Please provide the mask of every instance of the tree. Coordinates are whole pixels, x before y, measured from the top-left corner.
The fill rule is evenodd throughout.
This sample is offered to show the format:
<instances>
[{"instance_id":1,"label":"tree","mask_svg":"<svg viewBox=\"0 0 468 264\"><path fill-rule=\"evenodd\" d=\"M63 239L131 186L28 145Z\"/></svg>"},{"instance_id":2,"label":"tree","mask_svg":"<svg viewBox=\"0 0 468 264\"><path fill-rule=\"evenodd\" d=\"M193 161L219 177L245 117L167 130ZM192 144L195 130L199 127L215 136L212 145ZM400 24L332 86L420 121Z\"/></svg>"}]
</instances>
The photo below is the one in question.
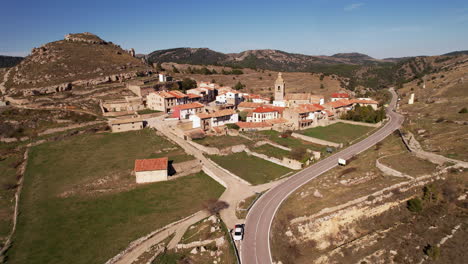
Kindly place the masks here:
<instances>
[{"instance_id":1,"label":"tree","mask_svg":"<svg viewBox=\"0 0 468 264\"><path fill-rule=\"evenodd\" d=\"M248 113L247 111L243 111L239 112L239 119L242 121L246 121L246 120Z\"/></svg>"},{"instance_id":2,"label":"tree","mask_svg":"<svg viewBox=\"0 0 468 264\"><path fill-rule=\"evenodd\" d=\"M213 79L212 78L211 83L216 83L216 81L217 80Z\"/></svg>"},{"instance_id":3,"label":"tree","mask_svg":"<svg viewBox=\"0 0 468 264\"><path fill-rule=\"evenodd\" d=\"M219 214L220 211L229 207L229 205L227 202L215 199L210 199L206 201L203 204L204 209L208 211L211 214Z\"/></svg>"},{"instance_id":4,"label":"tree","mask_svg":"<svg viewBox=\"0 0 468 264\"><path fill-rule=\"evenodd\" d=\"M239 80L238 82L234 87L235 90L241 90L246 86L244 85L243 85Z\"/></svg>"},{"instance_id":5,"label":"tree","mask_svg":"<svg viewBox=\"0 0 468 264\"><path fill-rule=\"evenodd\" d=\"M182 90L187 91L185 90L191 89L197 87L197 82L195 80L188 78L184 78L182 82Z\"/></svg>"},{"instance_id":6,"label":"tree","mask_svg":"<svg viewBox=\"0 0 468 264\"><path fill-rule=\"evenodd\" d=\"M240 127L236 124L227 124L226 126L230 129L240 130L239 129Z\"/></svg>"},{"instance_id":7,"label":"tree","mask_svg":"<svg viewBox=\"0 0 468 264\"><path fill-rule=\"evenodd\" d=\"M418 198L414 198L407 201L407 207L409 211L414 212L421 212L423 208L422 207L422 201Z\"/></svg>"},{"instance_id":8,"label":"tree","mask_svg":"<svg viewBox=\"0 0 468 264\"><path fill-rule=\"evenodd\" d=\"M424 247L423 251L425 254L433 260L435 260L439 258L440 254L440 248L436 246L433 246L429 244L428 244Z\"/></svg>"},{"instance_id":9,"label":"tree","mask_svg":"<svg viewBox=\"0 0 468 264\"><path fill-rule=\"evenodd\" d=\"M180 73L180 71L173 65L172 64L172 69L173 73Z\"/></svg>"},{"instance_id":10,"label":"tree","mask_svg":"<svg viewBox=\"0 0 468 264\"><path fill-rule=\"evenodd\" d=\"M322 82L320 85L320 89L324 89L325 88Z\"/></svg>"}]
</instances>

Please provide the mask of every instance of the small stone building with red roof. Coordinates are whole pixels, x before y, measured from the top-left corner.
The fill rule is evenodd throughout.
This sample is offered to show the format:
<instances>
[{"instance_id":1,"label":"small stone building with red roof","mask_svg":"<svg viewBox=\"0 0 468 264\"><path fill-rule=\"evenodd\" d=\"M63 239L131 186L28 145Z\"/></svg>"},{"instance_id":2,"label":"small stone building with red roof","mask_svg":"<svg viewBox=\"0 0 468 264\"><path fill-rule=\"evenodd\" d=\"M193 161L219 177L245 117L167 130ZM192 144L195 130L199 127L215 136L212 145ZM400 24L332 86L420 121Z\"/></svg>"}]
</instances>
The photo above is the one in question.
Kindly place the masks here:
<instances>
[{"instance_id":1,"label":"small stone building with red roof","mask_svg":"<svg viewBox=\"0 0 468 264\"><path fill-rule=\"evenodd\" d=\"M136 183L146 183L164 181L168 181L168 157L163 158L145 159L139 159L135 160L135 165L134 170L136 178Z\"/></svg>"}]
</instances>

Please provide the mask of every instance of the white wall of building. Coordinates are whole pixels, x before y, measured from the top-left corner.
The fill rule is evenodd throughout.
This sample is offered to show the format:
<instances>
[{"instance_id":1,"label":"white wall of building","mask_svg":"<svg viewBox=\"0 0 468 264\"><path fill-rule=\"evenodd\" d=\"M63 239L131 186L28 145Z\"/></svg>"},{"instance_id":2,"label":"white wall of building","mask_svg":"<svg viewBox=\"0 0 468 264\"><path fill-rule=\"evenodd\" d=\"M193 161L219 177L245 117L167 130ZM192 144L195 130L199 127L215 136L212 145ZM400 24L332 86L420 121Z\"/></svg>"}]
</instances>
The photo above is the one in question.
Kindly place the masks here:
<instances>
[{"instance_id":1,"label":"white wall of building","mask_svg":"<svg viewBox=\"0 0 468 264\"><path fill-rule=\"evenodd\" d=\"M167 170L159 170L157 171L149 171L135 172L136 178L136 183L146 183L162 181L167 181L168 179L168 177Z\"/></svg>"},{"instance_id":2,"label":"white wall of building","mask_svg":"<svg viewBox=\"0 0 468 264\"><path fill-rule=\"evenodd\" d=\"M287 106L285 101L273 101L273 105L277 107L285 107Z\"/></svg>"}]
</instances>

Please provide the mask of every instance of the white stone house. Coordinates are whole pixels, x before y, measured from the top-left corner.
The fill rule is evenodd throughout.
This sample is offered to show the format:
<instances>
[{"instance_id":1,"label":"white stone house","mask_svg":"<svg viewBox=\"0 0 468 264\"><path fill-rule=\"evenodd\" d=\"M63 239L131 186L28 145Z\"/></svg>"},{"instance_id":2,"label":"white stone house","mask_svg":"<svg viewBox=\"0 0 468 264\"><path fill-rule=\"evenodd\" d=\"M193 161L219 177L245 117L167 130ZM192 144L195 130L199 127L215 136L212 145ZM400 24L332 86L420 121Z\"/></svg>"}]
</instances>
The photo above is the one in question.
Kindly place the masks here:
<instances>
[{"instance_id":1,"label":"white stone house","mask_svg":"<svg viewBox=\"0 0 468 264\"><path fill-rule=\"evenodd\" d=\"M267 120L270 120L279 118L279 111L276 109L266 106L262 106L253 110L251 114L247 117L247 122L263 122Z\"/></svg>"},{"instance_id":2,"label":"white stone house","mask_svg":"<svg viewBox=\"0 0 468 264\"><path fill-rule=\"evenodd\" d=\"M237 105L244 100L242 94L236 91L226 91L216 96L216 102L219 104L228 104Z\"/></svg>"},{"instance_id":3,"label":"white stone house","mask_svg":"<svg viewBox=\"0 0 468 264\"><path fill-rule=\"evenodd\" d=\"M195 103L184 104L173 107L172 118L185 119L192 119L192 116L203 112L204 106L203 104L197 102L193 102Z\"/></svg>"},{"instance_id":4,"label":"white stone house","mask_svg":"<svg viewBox=\"0 0 468 264\"><path fill-rule=\"evenodd\" d=\"M222 126L228 124L233 124L239 121L238 114L234 110L230 109L225 109L216 112L210 113L204 113L195 115L191 117L193 122L192 127L195 128L200 128L205 131L209 130L214 127Z\"/></svg>"},{"instance_id":5,"label":"white stone house","mask_svg":"<svg viewBox=\"0 0 468 264\"><path fill-rule=\"evenodd\" d=\"M136 183L146 183L164 181L168 181L168 157L163 158L145 159L139 159L135 160L135 165L134 170L136 178Z\"/></svg>"}]
</instances>

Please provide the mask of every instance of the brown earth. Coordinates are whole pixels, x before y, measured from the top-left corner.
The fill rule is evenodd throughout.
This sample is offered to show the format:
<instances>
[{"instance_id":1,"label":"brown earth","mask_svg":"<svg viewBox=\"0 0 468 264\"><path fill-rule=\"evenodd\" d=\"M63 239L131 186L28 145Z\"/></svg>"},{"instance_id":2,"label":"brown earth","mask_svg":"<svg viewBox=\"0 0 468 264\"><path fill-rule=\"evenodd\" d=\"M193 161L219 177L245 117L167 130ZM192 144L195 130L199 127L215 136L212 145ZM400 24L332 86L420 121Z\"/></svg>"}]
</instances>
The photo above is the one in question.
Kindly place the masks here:
<instances>
[{"instance_id":1,"label":"brown earth","mask_svg":"<svg viewBox=\"0 0 468 264\"><path fill-rule=\"evenodd\" d=\"M423 88L424 83L419 80L415 80L404 85L398 92L402 99L400 102L400 110L405 114L406 120L404 128L412 132L425 150L437 153L450 158L468 161L468 113L458 113L464 108L468 108L468 61L449 67L443 71L426 75L426 87ZM415 93L415 103L412 105L407 104L411 93Z\"/></svg>"},{"instance_id":2,"label":"brown earth","mask_svg":"<svg viewBox=\"0 0 468 264\"><path fill-rule=\"evenodd\" d=\"M239 75L231 75L215 74L211 75L193 74L184 73L188 67L195 68L201 68L204 66L198 66L185 64L167 63L163 63L161 66L177 79L182 79L186 77L192 78L198 82L202 81L209 82L213 80L218 84L225 86L229 86L234 87L239 81L246 86L242 91L249 93L261 94L269 97L273 94L272 90L276 79L278 75L277 71L247 69L247 68L242 69L243 74ZM345 84L348 79L335 75L323 76L323 81L319 80L322 74L301 72L287 72L282 75L286 83L286 92L307 92L329 96L332 92L345 91ZM217 66L205 66L211 70L215 69L219 74L224 69L229 72L232 68ZM172 73L172 65L173 65L182 73ZM323 88L320 87L323 83Z\"/></svg>"}]
</instances>

